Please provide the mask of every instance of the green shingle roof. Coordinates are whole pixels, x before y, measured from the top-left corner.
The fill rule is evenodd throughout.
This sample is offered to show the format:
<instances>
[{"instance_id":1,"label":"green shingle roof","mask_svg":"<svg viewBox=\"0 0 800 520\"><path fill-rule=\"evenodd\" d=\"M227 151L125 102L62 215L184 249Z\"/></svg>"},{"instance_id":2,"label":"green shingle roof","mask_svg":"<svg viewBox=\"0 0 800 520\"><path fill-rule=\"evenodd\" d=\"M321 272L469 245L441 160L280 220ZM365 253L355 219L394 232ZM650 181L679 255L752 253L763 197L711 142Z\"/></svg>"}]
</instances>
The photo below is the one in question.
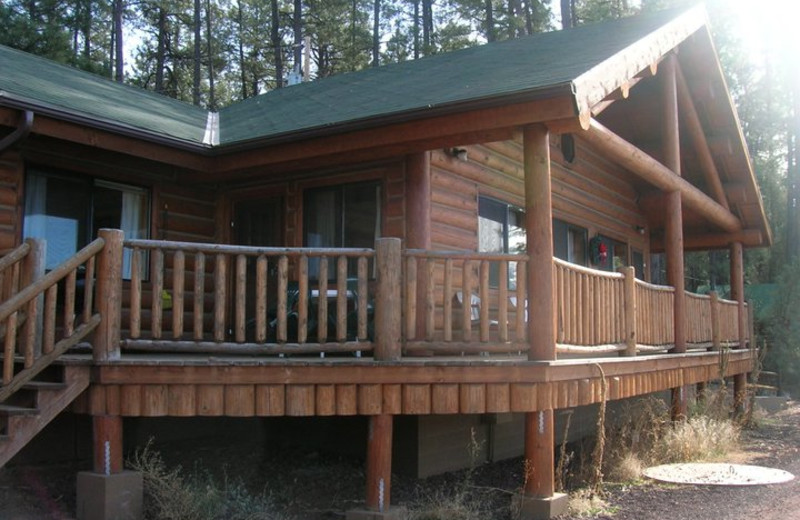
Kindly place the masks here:
<instances>
[{"instance_id":1,"label":"green shingle roof","mask_svg":"<svg viewBox=\"0 0 800 520\"><path fill-rule=\"evenodd\" d=\"M0 45L0 104L20 104L45 111L58 111L70 116L88 118L117 127L129 128L157 136L200 144L203 140L207 118L207 110L136 87L120 84L105 78Z\"/></svg>"},{"instance_id":2,"label":"green shingle roof","mask_svg":"<svg viewBox=\"0 0 800 520\"><path fill-rule=\"evenodd\" d=\"M224 145L264 139L286 138L311 131L334 130L341 125L377 123L399 117L409 118L478 103L499 102L508 97L538 96L557 88L568 94L575 89L575 80L680 15L676 10L657 13L474 47L458 51L337 76L273 91L240 102L219 111L219 144ZM140 89L123 85L24 53L0 46L0 104L42 107L116 126L194 144L202 144L209 114L200 108Z\"/></svg>"}]
</instances>

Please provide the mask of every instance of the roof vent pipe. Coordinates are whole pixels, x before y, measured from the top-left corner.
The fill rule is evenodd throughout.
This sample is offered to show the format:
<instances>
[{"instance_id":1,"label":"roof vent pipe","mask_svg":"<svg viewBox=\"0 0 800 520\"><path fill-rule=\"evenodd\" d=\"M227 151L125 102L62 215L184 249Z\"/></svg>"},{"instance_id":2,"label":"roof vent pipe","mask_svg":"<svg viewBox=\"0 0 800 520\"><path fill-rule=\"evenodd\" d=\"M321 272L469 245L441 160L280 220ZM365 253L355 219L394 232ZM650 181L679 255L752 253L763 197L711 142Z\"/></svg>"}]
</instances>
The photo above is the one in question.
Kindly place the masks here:
<instances>
[{"instance_id":1,"label":"roof vent pipe","mask_svg":"<svg viewBox=\"0 0 800 520\"><path fill-rule=\"evenodd\" d=\"M33 124L34 116L33 111L25 110L24 115L24 121L10 134L1 140L0 141L0 154L1 154L11 147L25 139L29 134Z\"/></svg>"}]
</instances>

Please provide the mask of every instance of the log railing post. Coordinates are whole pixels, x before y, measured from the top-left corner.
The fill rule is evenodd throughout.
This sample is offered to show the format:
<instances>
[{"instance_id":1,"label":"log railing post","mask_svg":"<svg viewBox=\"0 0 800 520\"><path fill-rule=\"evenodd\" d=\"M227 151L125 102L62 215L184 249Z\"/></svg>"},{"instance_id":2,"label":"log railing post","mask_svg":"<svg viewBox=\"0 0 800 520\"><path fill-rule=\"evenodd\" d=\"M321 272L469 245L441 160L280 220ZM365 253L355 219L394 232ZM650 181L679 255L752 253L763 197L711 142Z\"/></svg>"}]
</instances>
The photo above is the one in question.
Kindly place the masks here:
<instances>
[{"instance_id":1,"label":"log railing post","mask_svg":"<svg viewBox=\"0 0 800 520\"><path fill-rule=\"evenodd\" d=\"M32 284L45 275L46 253L46 240L35 238L29 238L25 241L31 247L25 259L23 269L23 282L25 286ZM43 309L44 295L42 294L35 299L36 303L31 305L34 315L29 315L27 319L26 328L29 332L26 336L28 341L32 341L34 343L24 350L34 353L34 357L38 358L42 353Z\"/></svg>"},{"instance_id":2,"label":"log railing post","mask_svg":"<svg viewBox=\"0 0 800 520\"><path fill-rule=\"evenodd\" d=\"M638 338L637 334L636 319L637 309L636 294L635 271L634 267L630 266L622 268L624 276L624 317L626 349L624 353L627 356L636 356L636 351Z\"/></svg>"},{"instance_id":3,"label":"log railing post","mask_svg":"<svg viewBox=\"0 0 800 520\"><path fill-rule=\"evenodd\" d=\"M712 348L715 352L721 349L721 337L720 314L720 310L719 297L716 291L711 291L709 300L710 304L711 323L712 333Z\"/></svg>"},{"instance_id":4,"label":"log railing post","mask_svg":"<svg viewBox=\"0 0 800 520\"><path fill-rule=\"evenodd\" d=\"M97 235L105 241L104 247L98 255L97 268L97 309L101 316L101 320L95 332L93 344L93 357L95 362L118 359L120 354L120 337L122 294L122 265L124 233L120 230L108 229L100 229Z\"/></svg>"},{"instance_id":5,"label":"log railing post","mask_svg":"<svg viewBox=\"0 0 800 520\"><path fill-rule=\"evenodd\" d=\"M397 238L382 238L377 240L375 249L377 274L374 359L383 361L398 360L401 356L402 349L401 340L401 317L402 313L401 288L401 241Z\"/></svg>"}]
</instances>

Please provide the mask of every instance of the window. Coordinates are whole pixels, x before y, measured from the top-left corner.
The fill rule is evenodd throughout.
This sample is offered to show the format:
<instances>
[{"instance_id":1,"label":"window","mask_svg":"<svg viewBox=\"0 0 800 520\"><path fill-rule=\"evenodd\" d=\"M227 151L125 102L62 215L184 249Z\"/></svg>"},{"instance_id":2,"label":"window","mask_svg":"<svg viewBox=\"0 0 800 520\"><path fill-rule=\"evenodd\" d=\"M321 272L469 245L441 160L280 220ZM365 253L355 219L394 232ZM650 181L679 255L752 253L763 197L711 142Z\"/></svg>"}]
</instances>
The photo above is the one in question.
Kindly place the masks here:
<instances>
[{"instance_id":1,"label":"window","mask_svg":"<svg viewBox=\"0 0 800 520\"><path fill-rule=\"evenodd\" d=\"M563 221L558 219L553 219L553 230L554 256L560 259L579 265L587 265L587 254L588 232L586 229Z\"/></svg>"},{"instance_id":2,"label":"window","mask_svg":"<svg viewBox=\"0 0 800 520\"><path fill-rule=\"evenodd\" d=\"M485 197L479 197L479 243L478 248L479 252L512 253L520 253L525 251L526 245L526 235L524 225L524 213L521 209L506 203ZM492 261L490 271L490 284L496 288L499 284L499 266ZM509 264L509 288L516 288L516 264Z\"/></svg>"},{"instance_id":3,"label":"window","mask_svg":"<svg viewBox=\"0 0 800 520\"><path fill-rule=\"evenodd\" d=\"M376 240L380 235L381 193L380 184L376 182L369 182L306 190L304 197L304 246L309 247L373 248ZM315 278L318 271L318 263L311 261L309 265L309 271ZM335 275L332 263L329 267L329 275L332 279Z\"/></svg>"},{"instance_id":4,"label":"window","mask_svg":"<svg viewBox=\"0 0 800 520\"><path fill-rule=\"evenodd\" d=\"M147 191L138 187L104 181L74 174L54 173L33 169L27 173L25 199L25 215L23 227L23 237L41 238L47 241L46 269L52 269L69 258L93 239L100 228L123 229L126 238L147 238L149 226L149 195ZM123 260L123 276L130 279L130 251L125 250Z\"/></svg>"}]
</instances>

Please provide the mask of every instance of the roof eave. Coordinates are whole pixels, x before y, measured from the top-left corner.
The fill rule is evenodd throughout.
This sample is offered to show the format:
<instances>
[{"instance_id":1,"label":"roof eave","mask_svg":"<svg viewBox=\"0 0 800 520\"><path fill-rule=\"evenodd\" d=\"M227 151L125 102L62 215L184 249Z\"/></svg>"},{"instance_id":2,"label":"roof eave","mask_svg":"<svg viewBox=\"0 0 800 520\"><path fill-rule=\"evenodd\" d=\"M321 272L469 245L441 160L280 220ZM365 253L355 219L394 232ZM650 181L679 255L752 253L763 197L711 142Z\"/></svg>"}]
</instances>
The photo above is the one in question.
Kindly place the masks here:
<instances>
[{"instance_id":1,"label":"roof eave","mask_svg":"<svg viewBox=\"0 0 800 520\"><path fill-rule=\"evenodd\" d=\"M91 116L45 103L35 101L14 95L4 91L0 91L0 106L21 110L28 110L51 118L92 128L169 147L180 150L206 155L212 155L213 149L212 145L198 143L191 141L168 136L160 133L147 131L137 127L102 118Z\"/></svg>"},{"instance_id":2,"label":"roof eave","mask_svg":"<svg viewBox=\"0 0 800 520\"><path fill-rule=\"evenodd\" d=\"M577 118L579 113L575 101L573 82L564 82L543 88L532 89L507 95L495 96L426 107L354 120L329 124L224 144L215 147L215 151L222 153L231 153L259 148L315 139L339 134L373 129L378 127L411 122L432 118L532 101L568 96L572 98L575 112L569 115Z\"/></svg>"}]
</instances>

